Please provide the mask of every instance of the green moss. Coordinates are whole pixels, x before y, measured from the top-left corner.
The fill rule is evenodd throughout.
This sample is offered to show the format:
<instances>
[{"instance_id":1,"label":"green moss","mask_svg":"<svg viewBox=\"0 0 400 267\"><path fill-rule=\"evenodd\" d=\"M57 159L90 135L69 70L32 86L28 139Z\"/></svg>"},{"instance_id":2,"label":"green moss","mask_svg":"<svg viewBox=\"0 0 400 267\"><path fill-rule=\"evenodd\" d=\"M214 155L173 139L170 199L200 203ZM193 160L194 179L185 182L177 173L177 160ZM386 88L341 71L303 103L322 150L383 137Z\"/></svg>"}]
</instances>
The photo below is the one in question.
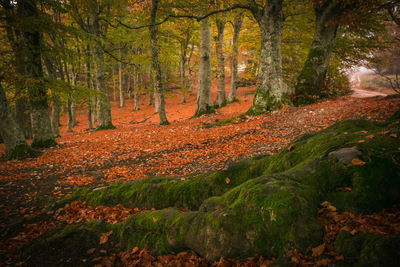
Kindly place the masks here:
<instances>
[{"instance_id":1,"label":"green moss","mask_svg":"<svg viewBox=\"0 0 400 267\"><path fill-rule=\"evenodd\" d=\"M55 138L50 138L52 139L42 140L34 140L32 143L31 147L34 148L47 148L52 147L57 145L57 142L53 139Z\"/></svg>"},{"instance_id":2,"label":"green moss","mask_svg":"<svg viewBox=\"0 0 400 267\"><path fill-rule=\"evenodd\" d=\"M246 113L246 115L253 116L259 115L273 110L278 109L284 104L291 104L291 100L290 102L288 95L286 93L282 94L280 98L278 98L270 93L268 89L265 93L262 89L258 88L257 88L256 92L256 96L254 97L253 104L250 108ZM256 98L262 98L265 105L261 105L254 103L256 102Z\"/></svg>"},{"instance_id":3,"label":"green moss","mask_svg":"<svg viewBox=\"0 0 400 267\"><path fill-rule=\"evenodd\" d=\"M103 125L96 127L95 131L105 130L110 129L116 129L116 127L111 123L107 124L109 125Z\"/></svg>"},{"instance_id":4,"label":"green moss","mask_svg":"<svg viewBox=\"0 0 400 267\"><path fill-rule=\"evenodd\" d=\"M316 134L301 137L292 143L290 151L286 148L274 155L267 157L260 157L235 163L226 170L195 177L186 177L185 182L178 178L156 177L128 182L115 183L106 185L101 188L87 188L79 190L57 204L60 206L72 200L85 200L91 205L114 205L120 203L129 207L158 208L159 210L136 213L125 221L109 228L113 230L112 240L118 248L127 249L137 246L147 248L154 254L174 253L185 250L192 250L209 260L214 260L220 257L243 257L252 256L257 253L267 257L282 257L291 246L304 253L310 253L311 249L322 242L322 230L317 220L317 211L321 202L328 200L340 209L354 211L368 212L375 211L392 204L400 202L399 154L400 140L380 133L392 125L388 123L376 123L359 120L340 122ZM367 164L360 166L354 166L349 163L343 163L330 153L349 146L360 152L358 157ZM355 256L355 262L363 263L363 258L379 263L367 248L365 239L361 246L363 252ZM97 230L82 226L78 231L92 237ZM338 192L336 188L349 186L354 189L350 192ZM63 235L58 235L60 244L65 243ZM175 208L185 208L193 211L183 212ZM365 137L374 133L374 138L370 139ZM393 241L382 241L385 245ZM225 183L228 176L230 183ZM51 240L54 235L46 238Z\"/></svg>"},{"instance_id":5,"label":"green moss","mask_svg":"<svg viewBox=\"0 0 400 267\"><path fill-rule=\"evenodd\" d=\"M204 108L206 109L203 109L197 112L193 115L194 118L202 116L202 115L215 113L215 108L212 106L208 105Z\"/></svg>"},{"instance_id":6,"label":"green moss","mask_svg":"<svg viewBox=\"0 0 400 267\"><path fill-rule=\"evenodd\" d=\"M17 145L13 150L8 152L5 156L6 161L7 160L16 159L24 159L28 157L34 157L40 154L40 152L32 149L26 144L19 144L21 145Z\"/></svg>"}]
</instances>

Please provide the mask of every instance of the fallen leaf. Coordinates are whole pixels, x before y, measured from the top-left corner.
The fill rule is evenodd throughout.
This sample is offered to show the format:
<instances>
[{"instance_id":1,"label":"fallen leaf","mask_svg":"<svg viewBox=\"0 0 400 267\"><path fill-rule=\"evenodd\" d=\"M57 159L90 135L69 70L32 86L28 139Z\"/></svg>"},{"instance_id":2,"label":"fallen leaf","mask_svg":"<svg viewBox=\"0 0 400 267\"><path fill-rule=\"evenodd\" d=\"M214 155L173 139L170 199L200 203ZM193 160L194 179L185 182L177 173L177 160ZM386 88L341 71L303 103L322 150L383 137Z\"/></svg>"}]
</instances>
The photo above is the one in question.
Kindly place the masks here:
<instances>
[{"instance_id":1,"label":"fallen leaf","mask_svg":"<svg viewBox=\"0 0 400 267\"><path fill-rule=\"evenodd\" d=\"M337 188L337 191L345 192L349 192L353 190L352 189L351 187L339 187L341 188Z\"/></svg>"},{"instance_id":2,"label":"fallen leaf","mask_svg":"<svg viewBox=\"0 0 400 267\"><path fill-rule=\"evenodd\" d=\"M365 130L363 130L362 129L361 133L365 134L369 132Z\"/></svg>"},{"instance_id":3,"label":"fallen leaf","mask_svg":"<svg viewBox=\"0 0 400 267\"><path fill-rule=\"evenodd\" d=\"M358 143L364 143L366 141L364 140L359 140Z\"/></svg>"},{"instance_id":4,"label":"fallen leaf","mask_svg":"<svg viewBox=\"0 0 400 267\"><path fill-rule=\"evenodd\" d=\"M321 254L322 256L322 254L325 249L325 243L321 244L320 246L313 248L312 249L312 257L319 257Z\"/></svg>"},{"instance_id":5,"label":"fallen leaf","mask_svg":"<svg viewBox=\"0 0 400 267\"><path fill-rule=\"evenodd\" d=\"M185 177L181 177L180 179L181 181L185 181L186 180Z\"/></svg>"},{"instance_id":6,"label":"fallen leaf","mask_svg":"<svg viewBox=\"0 0 400 267\"><path fill-rule=\"evenodd\" d=\"M354 158L351 162L352 165L357 166L362 166L366 164L367 163L357 158Z\"/></svg>"},{"instance_id":7,"label":"fallen leaf","mask_svg":"<svg viewBox=\"0 0 400 267\"><path fill-rule=\"evenodd\" d=\"M225 180L226 184L230 184L230 180L227 176Z\"/></svg>"},{"instance_id":8,"label":"fallen leaf","mask_svg":"<svg viewBox=\"0 0 400 267\"><path fill-rule=\"evenodd\" d=\"M92 249L88 249L86 253L89 254L93 254L96 249L97 248L90 248Z\"/></svg>"},{"instance_id":9,"label":"fallen leaf","mask_svg":"<svg viewBox=\"0 0 400 267\"><path fill-rule=\"evenodd\" d=\"M139 251L139 248L137 246L133 248L131 252L131 254L134 254Z\"/></svg>"},{"instance_id":10,"label":"fallen leaf","mask_svg":"<svg viewBox=\"0 0 400 267\"><path fill-rule=\"evenodd\" d=\"M107 242L109 237L112 233L112 231L108 231L110 232L103 233L100 238L100 242L98 243L103 244Z\"/></svg>"},{"instance_id":11,"label":"fallen leaf","mask_svg":"<svg viewBox=\"0 0 400 267\"><path fill-rule=\"evenodd\" d=\"M373 139L375 137L374 134L370 134L372 135L365 136L365 138L369 139Z\"/></svg>"},{"instance_id":12,"label":"fallen leaf","mask_svg":"<svg viewBox=\"0 0 400 267\"><path fill-rule=\"evenodd\" d=\"M397 138L399 136L397 134L393 133L394 134L390 134L390 137Z\"/></svg>"},{"instance_id":13,"label":"fallen leaf","mask_svg":"<svg viewBox=\"0 0 400 267\"><path fill-rule=\"evenodd\" d=\"M328 265L331 261L329 258L326 258L322 259L316 262L316 266L324 266Z\"/></svg>"},{"instance_id":14,"label":"fallen leaf","mask_svg":"<svg viewBox=\"0 0 400 267\"><path fill-rule=\"evenodd\" d=\"M293 144L290 144L287 150L289 151L293 150Z\"/></svg>"}]
</instances>

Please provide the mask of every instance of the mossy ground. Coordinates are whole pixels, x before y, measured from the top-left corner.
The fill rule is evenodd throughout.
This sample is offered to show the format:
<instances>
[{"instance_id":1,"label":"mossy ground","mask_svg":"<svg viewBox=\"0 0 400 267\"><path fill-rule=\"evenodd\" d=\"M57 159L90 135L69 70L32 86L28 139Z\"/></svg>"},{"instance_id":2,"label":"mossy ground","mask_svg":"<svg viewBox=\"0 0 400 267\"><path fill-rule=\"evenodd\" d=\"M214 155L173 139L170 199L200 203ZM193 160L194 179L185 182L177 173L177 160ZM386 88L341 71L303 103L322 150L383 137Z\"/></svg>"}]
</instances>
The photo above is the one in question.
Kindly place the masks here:
<instances>
[{"instance_id":1,"label":"mossy ground","mask_svg":"<svg viewBox=\"0 0 400 267\"><path fill-rule=\"evenodd\" d=\"M57 203L55 209L73 200L84 200L91 205L113 205L120 203L128 207L153 208L158 210L136 213L125 221L115 225L89 223L59 231L52 231L21 249L22 256L42 255L50 244L57 243L57 248L63 252L70 251L71 257L76 256L77 247L66 237L77 235L79 246L88 247L100 232L112 230L111 240L120 249L128 249L136 246L148 248L153 254L173 253L184 250L192 250L209 260L214 260L220 257L248 257L256 253L269 257L282 257L291 246L304 253L310 253L311 249L322 242L323 231L317 220L317 211L320 203L327 199L340 210L369 213L400 202L400 154L398 149L400 146L398 121L395 117L385 123L377 123L361 120L346 121L340 122L318 133L297 138L291 145L275 155L251 159L235 163L226 170L195 177L188 177L184 180L159 177L133 181L108 184L101 187L80 189L67 198ZM329 153L347 147L353 147L360 152L359 158L364 165L345 164ZM339 187L352 187L352 192L338 192ZM359 254L354 262L362 262ZM192 210L184 213L179 208Z\"/></svg>"}]
</instances>

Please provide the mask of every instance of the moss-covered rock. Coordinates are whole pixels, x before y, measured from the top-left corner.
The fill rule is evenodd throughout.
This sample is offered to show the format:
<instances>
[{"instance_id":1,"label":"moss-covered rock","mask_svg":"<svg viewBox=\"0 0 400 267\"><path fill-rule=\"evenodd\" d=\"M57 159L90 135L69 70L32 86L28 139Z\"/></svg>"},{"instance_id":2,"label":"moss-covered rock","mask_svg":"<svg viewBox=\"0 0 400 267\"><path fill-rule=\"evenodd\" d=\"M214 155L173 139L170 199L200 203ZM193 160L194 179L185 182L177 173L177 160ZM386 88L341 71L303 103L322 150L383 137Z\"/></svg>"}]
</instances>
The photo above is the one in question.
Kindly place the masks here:
<instances>
[{"instance_id":1,"label":"moss-covered rock","mask_svg":"<svg viewBox=\"0 0 400 267\"><path fill-rule=\"evenodd\" d=\"M136 246L148 248L153 254L162 254L188 250L192 250L209 260L214 260L220 257L242 257L251 256L257 253L267 257L282 257L291 246L304 253L309 253L311 249L322 242L323 232L317 220L317 213L320 202L328 200L340 210L368 213L400 202L400 153L398 149L400 143L398 129L392 127L394 122L382 123L357 120L340 122L318 133L298 138L292 143L291 149L286 148L276 155L251 159L234 164L226 170L195 177L188 177L184 180L158 177L128 182L122 182L105 185L99 188L89 188L81 189L59 203L58 206L74 200L85 200L91 205L113 205L119 203L129 207L154 208L159 210L136 213L123 222L109 227L113 232L113 239L120 249L128 249ZM55 240L61 244L60 249L67 250L75 250L72 244L68 243L63 235L44 236L23 249L24 255L31 254L25 251L39 250ZM98 227L84 225L72 230L88 237L99 232ZM342 187L352 187L352 192L341 192L336 189ZM374 258L373 254L366 252L366 259ZM191 212L183 212L177 208L191 209ZM352 164L356 157L358 164ZM360 255L354 262L360 261ZM227 176L231 182L226 182Z\"/></svg>"}]
</instances>

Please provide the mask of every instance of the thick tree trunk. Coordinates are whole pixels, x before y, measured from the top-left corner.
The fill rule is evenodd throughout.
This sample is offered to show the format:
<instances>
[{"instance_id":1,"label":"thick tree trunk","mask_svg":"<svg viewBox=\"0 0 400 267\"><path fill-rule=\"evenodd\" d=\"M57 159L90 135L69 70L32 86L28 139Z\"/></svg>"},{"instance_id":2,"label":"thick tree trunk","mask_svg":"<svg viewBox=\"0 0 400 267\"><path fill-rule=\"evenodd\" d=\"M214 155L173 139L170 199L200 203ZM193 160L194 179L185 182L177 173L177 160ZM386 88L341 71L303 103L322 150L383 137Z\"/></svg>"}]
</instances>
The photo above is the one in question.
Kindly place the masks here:
<instances>
[{"instance_id":1,"label":"thick tree trunk","mask_svg":"<svg viewBox=\"0 0 400 267\"><path fill-rule=\"evenodd\" d=\"M197 97L196 110L194 116L197 117L209 113L213 113L214 109L211 104L211 58L210 29L209 31L208 17L200 21L200 58L198 80Z\"/></svg>"},{"instance_id":2,"label":"thick tree trunk","mask_svg":"<svg viewBox=\"0 0 400 267\"><path fill-rule=\"evenodd\" d=\"M5 145L5 157L9 159L23 156L30 151L25 139L24 135L15 120L10 110L5 94L3 87L0 82L0 135Z\"/></svg>"},{"instance_id":3,"label":"thick tree trunk","mask_svg":"<svg viewBox=\"0 0 400 267\"><path fill-rule=\"evenodd\" d=\"M159 48L157 42L157 33L156 26L149 26L150 38L150 43L152 59L152 69L154 81L154 94L156 111L159 115L159 125L165 125L169 124L166 116L165 109L164 89L163 87L161 69L159 60L158 56L158 52ZM156 13L158 8L158 0L152 0L152 7L151 11L150 24L155 24L156 17Z\"/></svg>"},{"instance_id":4,"label":"thick tree trunk","mask_svg":"<svg viewBox=\"0 0 400 267\"><path fill-rule=\"evenodd\" d=\"M239 15L235 17L233 25L234 33L233 32L232 47L232 51L231 72L231 76L229 92L228 97L228 102L232 102L236 100L237 83L238 77L238 40L241 27L242 23L242 14L239 14Z\"/></svg>"},{"instance_id":5,"label":"thick tree trunk","mask_svg":"<svg viewBox=\"0 0 400 267\"><path fill-rule=\"evenodd\" d=\"M100 44L95 42L93 46L93 56L95 69L96 87L98 92L97 107L97 116L98 124L97 129L111 129L115 128L112 123L110 104L108 89L106 81L106 69L104 59L104 53ZM98 20L96 20L97 27L95 27L97 33L100 35L99 30Z\"/></svg>"},{"instance_id":6,"label":"thick tree trunk","mask_svg":"<svg viewBox=\"0 0 400 267\"><path fill-rule=\"evenodd\" d=\"M119 84L119 101L120 99L119 107L121 108L125 106L124 100L123 85L123 78L122 67L123 67L121 62L118 62L118 66ZM122 55L121 48L119 52L120 57L120 59Z\"/></svg>"},{"instance_id":7,"label":"thick tree trunk","mask_svg":"<svg viewBox=\"0 0 400 267\"><path fill-rule=\"evenodd\" d=\"M341 9L337 7L333 1L325 1L325 4L321 6L318 2L314 4L314 8L316 19L315 32L308 56L303 68L298 77L297 84L295 88L295 100L296 104L312 103L323 97L322 92L325 86L325 80L334 42L339 24L334 20L341 15Z\"/></svg>"},{"instance_id":8,"label":"thick tree trunk","mask_svg":"<svg viewBox=\"0 0 400 267\"><path fill-rule=\"evenodd\" d=\"M21 29L22 35L22 51L25 65L24 76L32 81L27 84L29 101L31 112L32 134L33 138L32 143L32 147L47 147L56 145L50 121L49 112L47 101L47 91L43 81L43 72L41 58L41 35L37 27L34 30L25 28ZM18 3L18 13L27 20L36 21L38 20L39 14L35 1L22 1Z\"/></svg>"},{"instance_id":9,"label":"thick tree trunk","mask_svg":"<svg viewBox=\"0 0 400 267\"><path fill-rule=\"evenodd\" d=\"M287 101L287 89L283 86L282 73L281 50L281 38L283 19L282 6L283 0L269 0L264 7L263 10L251 10L260 27L261 41L261 47L256 91L251 108L249 109L248 114L255 115L281 107L281 105Z\"/></svg>"},{"instance_id":10,"label":"thick tree trunk","mask_svg":"<svg viewBox=\"0 0 400 267\"><path fill-rule=\"evenodd\" d=\"M217 66L217 71L216 75L217 79L217 96L214 105L217 108L221 107L226 105L225 84L225 60L223 52L223 40L225 24L225 21L224 21L220 19L216 19L217 31L217 37L215 38L216 44Z\"/></svg>"},{"instance_id":11,"label":"thick tree trunk","mask_svg":"<svg viewBox=\"0 0 400 267\"><path fill-rule=\"evenodd\" d=\"M15 98L15 119L19 127L24 134L25 138L27 139L31 139L32 137L32 132L30 114L30 110L28 106L29 104L28 105L29 100L26 96L22 96L17 92L16 91Z\"/></svg>"}]
</instances>

